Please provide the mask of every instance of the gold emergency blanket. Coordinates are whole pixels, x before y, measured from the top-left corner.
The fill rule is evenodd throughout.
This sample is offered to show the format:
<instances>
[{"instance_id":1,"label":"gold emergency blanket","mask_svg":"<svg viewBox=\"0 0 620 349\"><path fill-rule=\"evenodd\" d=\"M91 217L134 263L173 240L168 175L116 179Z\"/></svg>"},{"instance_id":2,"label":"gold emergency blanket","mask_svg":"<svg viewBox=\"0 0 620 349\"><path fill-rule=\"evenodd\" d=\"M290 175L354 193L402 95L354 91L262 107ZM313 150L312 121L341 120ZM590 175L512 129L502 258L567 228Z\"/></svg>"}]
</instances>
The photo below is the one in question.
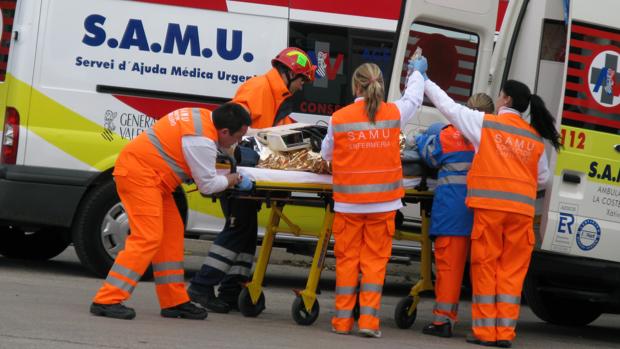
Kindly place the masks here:
<instances>
[{"instance_id":1,"label":"gold emergency blanket","mask_svg":"<svg viewBox=\"0 0 620 349\"><path fill-rule=\"evenodd\" d=\"M263 160L261 159L257 167L262 168L284 170L305 171L320 174L331 174L329 163L323 159L320 154L307 149L288 152L279 152L270 154L267 158Z\"/></svg>"}]
</instances>

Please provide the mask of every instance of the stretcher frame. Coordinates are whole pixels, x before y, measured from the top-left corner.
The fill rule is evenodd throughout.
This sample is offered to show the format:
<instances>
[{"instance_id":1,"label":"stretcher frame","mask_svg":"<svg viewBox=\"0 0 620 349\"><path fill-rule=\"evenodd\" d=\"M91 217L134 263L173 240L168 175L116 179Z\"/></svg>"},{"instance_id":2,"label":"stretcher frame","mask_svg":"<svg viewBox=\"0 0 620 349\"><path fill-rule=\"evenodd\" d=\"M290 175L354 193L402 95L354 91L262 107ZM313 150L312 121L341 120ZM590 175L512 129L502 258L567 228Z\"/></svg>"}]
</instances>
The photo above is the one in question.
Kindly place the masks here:
<instances>
[{"instance_id":1,"label":"stretcher frame","mask_svg":"<svg viewBox=\"0 0 620 349\"><path fill-rule=\"evenodd\" d=\"M269 217L251 280L241 292L238 302L241 313L247 317L257 317L265 308L265 299L262 286L276 235L280 233L288 233L297 236L315 237L318 239L308 276L305 289L301 290L294 290L296 297L292 306L292 317L299 325L311 325L318 317L320 311L316 292L332 233L332 224L335 214L332 208L332 191L331 184L312 184L261 182L255 182L255 190L251 192L235 192L231 195L236 198L264 201L269 209ZM429 238L430 212L433 193L427 189L425 179L415 189L407 189L403 200L407 203L419 203L421 222L420 230L410 231L396 230L394 239L420 242L421 247L420 268L420 278L412 287L409 295L400 301L394 313L396 324L401 328L409 328L415 321L421 292L434 290L431 278L432 256L432 244ZM326 209L319 232L303 230L288 218L283 209L286 204L316 205L321 204ZM293 196L293 193L316 194L311 197L301 196Z\"/></svg>"}]
</instances>

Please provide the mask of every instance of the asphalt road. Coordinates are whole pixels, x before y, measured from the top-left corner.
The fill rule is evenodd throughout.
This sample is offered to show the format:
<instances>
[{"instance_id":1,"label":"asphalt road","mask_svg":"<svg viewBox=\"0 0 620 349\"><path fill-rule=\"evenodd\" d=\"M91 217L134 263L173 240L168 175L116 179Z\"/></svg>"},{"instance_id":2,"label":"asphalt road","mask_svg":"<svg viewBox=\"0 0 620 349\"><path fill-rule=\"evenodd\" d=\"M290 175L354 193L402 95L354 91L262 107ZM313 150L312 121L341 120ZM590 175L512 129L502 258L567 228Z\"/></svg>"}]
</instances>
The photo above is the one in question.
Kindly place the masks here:
<instances>
[{"instance_id":1,"label":"asphalt road","mask_svg":"<svg viewBox=\"0 0 620 349\"><path fill-rule=\"evenodd\" d=\"M127 304L135 308L138 314L136 319L130 321L101 318L89 315L88 308L92 298L102 281L93 277L81 267L71 246L67 251L52 260L44 262L26 262L0 258L0 348L209 348L411 348L478 348L465 342L465 334L469 331L470 302L463 301L461 305L462 322L457 325L455 338L441 339L420 334L420 330L431 318L432 298L424 298L418 309L418 319L411 330L398 330L393 319L393 311L399 300L408 293L411 284L398 276L388 277L381 313L383 338L373 339L331 334L329 320L333 310L334 273L325 271L321 284L322 292L319 296L321 313L316 323L311 326L298 326L291 318L291 306L294 296L290 289L304 287L307 269L288 265L271 265L268 270L265 288L267 308L258 318L245 318L240 313L212 314L204 321L160 318L153 282L142 282L136 289L132 298ZM620 315L605 315L588 327L568 328L546 324L537 319L525 306L522 313L514 348L576 349L581 348L620 348ZM188 256L186 260L187 276L191 276L199 267L204 257Z\"/></svg>"}]
</instances>

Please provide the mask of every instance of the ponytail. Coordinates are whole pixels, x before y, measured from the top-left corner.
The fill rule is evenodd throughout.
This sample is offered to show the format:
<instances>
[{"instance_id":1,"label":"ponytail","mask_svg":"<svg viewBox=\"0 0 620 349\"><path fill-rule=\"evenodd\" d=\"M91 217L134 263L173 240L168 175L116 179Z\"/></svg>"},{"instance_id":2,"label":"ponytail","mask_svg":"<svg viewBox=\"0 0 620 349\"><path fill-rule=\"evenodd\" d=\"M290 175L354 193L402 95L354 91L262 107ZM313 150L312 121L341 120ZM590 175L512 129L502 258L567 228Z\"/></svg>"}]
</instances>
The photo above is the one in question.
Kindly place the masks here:
<instances>
[{"instance_id":1,"label":"ponytail","mask_svg":"<svg viewBox=\"0 0 620 349\"><path fill-rule=\"evenodd\" d=\"M544 102L538 95L532 94L530 100L530 109L531 119L530 123L535 130L544 138L550 141L557 152L560 148L560 135L555 126L555 122L553 117L546 107Z\"/></svg>"},{"instance_id":2,"label":"ponytail","mask_svg":"<svg viewBox=\"0 0 620 349\"><path fill-rule=\"evenodd\" d=\"M370 63L365 63L358 67L353 74L352 83L352 89L355 96L359 91L364 98L365 110L370 122L374 125L375 121L376 115L384 99L385 94L383 77L380 69L376 64Z\"/></svg>"}]
</instances>

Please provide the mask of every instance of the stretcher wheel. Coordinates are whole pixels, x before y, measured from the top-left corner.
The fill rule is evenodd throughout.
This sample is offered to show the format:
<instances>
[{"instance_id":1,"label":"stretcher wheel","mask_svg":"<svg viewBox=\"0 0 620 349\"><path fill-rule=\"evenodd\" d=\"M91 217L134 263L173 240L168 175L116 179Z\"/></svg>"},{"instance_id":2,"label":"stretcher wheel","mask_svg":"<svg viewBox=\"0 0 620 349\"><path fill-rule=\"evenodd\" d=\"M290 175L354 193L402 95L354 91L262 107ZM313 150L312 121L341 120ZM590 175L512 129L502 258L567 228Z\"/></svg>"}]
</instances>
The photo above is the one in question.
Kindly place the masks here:
<instances>
[{"instance_id":1,"label":"stretcher wheel","mask_svg":"<svg viewBox=\"0 0 620 349\"><path fill-rule=\"evenodd\" d=\"M409 316L408 312L414 302L414 298L411 296L407 296L399 301L395 309L394 317L396 323L399 328L403 329L407 329L411 327L414 323L416 319L417 313L417 309L415 309L413 313Z\"/></svg>"},{"instance_id":2,"label":"stretcher wheel","mask_svg":"<svg viewBox=\"0 0 620 349\"><path fill-rule=\"evenodd\" d=\"M248 288L244 288L241 292L238 299L238 304L240 312L246 317L255 317L259 315L265 308L265 299L264 294L262 291L256 304L253 304L251 298Z\"/></svg>"},{"instance_id":3,"label":"stretcher wheel","mask_svg":"<svg viewBox=\"0 0 620 349\"><path fill-rule=\"evenodd\" d=\"M292 305L292 316L297 324L306 326L310 325L314 323L318 317L320 310L319 302L316 299L310 312L307 311L305 305L301 296L297 296L294 301Z\"/></svg>"}]
</instances>

